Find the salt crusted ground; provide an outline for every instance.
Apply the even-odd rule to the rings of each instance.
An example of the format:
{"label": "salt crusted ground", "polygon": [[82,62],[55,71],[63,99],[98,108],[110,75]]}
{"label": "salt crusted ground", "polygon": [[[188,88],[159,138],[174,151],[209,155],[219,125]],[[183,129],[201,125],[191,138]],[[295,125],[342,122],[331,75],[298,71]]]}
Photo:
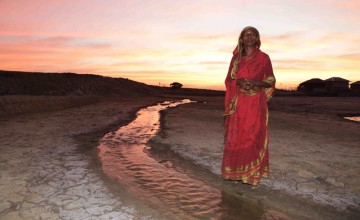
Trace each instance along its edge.
{"label": "salt crusted ground", "polygon": [[[299,215],[311,218],[315,216],[332,219],[331,215],[346,219],[359,214],[360,202],[360,123],[347,121],[336,115],[338,114],[353,113],[360,113],[360,98],[328,97],[275,97],[270,102],[270,119],[269,123],[270,143],[270,165],[271,177],[267,180],[262,180],[258,194],[245,185],[241,184],[236,191],[252,196],[262,203],[275,207],[281,210],[295,213],[306,212]],[[201,102],[180,106],[174,109],[170,109],[164,113],[163,124],[163,132],[152,141],[168,145],[174,152],[219,176],[221,165],[223,146],[223,98],[202,98]],[[295,203],[304,204],[301,206],[318,207],[315,211],[311,208],[302,210],[295,206],[287,205],[287,203]],[[278,194],[288,195],[286,203]],[[348,217],[342,213],[353,213]],[[262,193],[269,193],[264,198]]]}
{"label": "salt crusted ground", "polygon": [[[106,182],[98,172],[99,168],[94,161],[95,157],[86,152],[92,148],[96,147],[98,139],[106,132],[128,122],[134,117],[137,109],[141,107],[154,104],[157,100],[150,98],[145,99],[137,98],[135,101],[131,99],[112,99],[95,103],[88,105],[84,103],[74,102],[74,98],[58,97],[13,97],[1,97],[0,104],[8,109],[14,108],[12,112],[7,110],[8,116],[3,112],[0,119],[0,219],[125,219],[148,219],[158,215],[155,211],[122,196],[117,195],[107,187]],[[15,112],[27,112],[27,114],[13,116]],[[63,106],[72,106],[73,108],[63,110]],[[39,110],[41,108],[41,113],[33,113]]]}
{"label": "salt crusted ground", "polygon": [[[340,118],[335,114],[359,113],[360,98],[275,97],[270,103],[270,145],[271,179],[262,181],[259,189],[252,189],[246,185],[223,181],[219,175],[223,146],[223,135],[222,98],[197,97],[198,101],[207,101],[184,105],[165,111],[162,131],[153,141],[153,148],[157,147],[156,143],[164,144],[183,157],[203,168],[198,171],[196,167],[192,167],[205,182],[211,180],[213,185],[236,196],[244,197],[267,207],[307,219],[350,219],[359,217],[360,189],[360,123],[350,122]],[[94,156],[91,152],[103,134],[125,124],[135,117],[135,113],[138,108],[156,103],[160,98],[108,99],[104,101],[74,98],[54,97],[6,97],[2,96],[0,102],[0,219],[146,219],[160,219],[158,212],[134,200],[130,196],[117,194],[103,176]]]}

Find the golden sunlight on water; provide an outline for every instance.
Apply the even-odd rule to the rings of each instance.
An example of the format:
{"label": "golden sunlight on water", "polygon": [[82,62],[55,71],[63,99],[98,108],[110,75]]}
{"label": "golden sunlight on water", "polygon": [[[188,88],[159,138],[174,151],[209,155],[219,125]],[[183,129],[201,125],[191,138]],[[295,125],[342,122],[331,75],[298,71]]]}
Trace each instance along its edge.
{"label": "golden sunlight on water", "polygon": [[344,117],[345,119],[354,121],[359,122],[360,122],[360,116],[356,116],[354,117]]}
{"label": "golden sunlight on water", "polygon": [[192,178],[186,174],[176,170],[164,163],[159,162],[143,151],[147,148],[145,144],[160,128],[159,122],[160,116],[159,111],[181,104],[189,103],[191,100],[184,100],[175,103],[171,102],[167,102],[146,108],[139,111],[136,119],[126,126],[120,128],[116,131],[107,134],[102,138],[98,147],[104,173],[110,177],[116,179],[118,183],[128,190],[133,196],[159,211],[164,217],[172,219],[236,219],[240,216],[244,219],[267,219],[268,213],[262,208],[252,204],[248,204],[231,195],[225,193],[216,188],[210,186],[201,180]]}

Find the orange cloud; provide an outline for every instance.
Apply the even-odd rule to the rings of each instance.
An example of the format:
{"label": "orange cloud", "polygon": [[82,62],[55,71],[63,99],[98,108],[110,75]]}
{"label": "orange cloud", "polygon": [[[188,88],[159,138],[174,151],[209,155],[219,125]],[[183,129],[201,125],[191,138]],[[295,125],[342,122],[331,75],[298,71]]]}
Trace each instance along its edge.
{"label": "orange cloud", "polygon": [[[186,86],[191,85],[218,87],[222,86],[241,26],[253,22],[251,9],[255,8],[262,17],[255,25],[261,28],[262,50],[270,55],[278,82],[283,83],[302,81],[313,74],[325,74],[329,72],[341,72],[348,76],[359,75],[359,61],[357,53],[360,49],[360,38],[357,29],[359,17],[355,11],[360,8],[358,1],[340,1],[336,0],[322,1],[296,0],[292,2],[297,7],[289,6],[284,0],[275,6],[256,0],[249,2],[230,0],[226,4],[215,1],[194,1],[190,0],[178,1],[155,0],[150,2],[129,0],[109,1],[94,0],[90,3],[84,0],[74,1],[59,0],[53,1],[38,0],[21,2],[8,0],[1,0],[0,5],[0,13],[3,17],[0,21],[0,69],[34,71],[92,73],[123,77],[144,82],[163,83],[170,83],[175,80],[180,81]],[[277,16],[285,11],[287,19]],[[336,16],[328,17],[329,13]]]}

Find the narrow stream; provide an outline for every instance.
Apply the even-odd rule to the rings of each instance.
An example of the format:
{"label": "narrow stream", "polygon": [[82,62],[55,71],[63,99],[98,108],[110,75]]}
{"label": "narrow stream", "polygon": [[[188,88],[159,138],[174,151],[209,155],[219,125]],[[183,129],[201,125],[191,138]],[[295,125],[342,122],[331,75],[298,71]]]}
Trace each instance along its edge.
{"label": "narrow stream", "polygon": [[241,219],[259,219],[264,219],[264,213],[263,209],[257,206],[246,204],[233,196],[225,194],[218,189],[211,187],[201,180],[192,178],[187,175],[176,170],[159,162],[144,152],[146,142],[160,130],[160,111],[172,107],[183,104],[190,103],[190,99],[176,102],[166,102],[145,108],[139,111],[135,120],[126,126],[120,127],[117,131],[108,133],[102,138],[98,147],[100,151],[99,154],[105,174],[115,179],[133,195],[138,199],[143,201],[160,212],[164,216],[174,216],[178,219]]}

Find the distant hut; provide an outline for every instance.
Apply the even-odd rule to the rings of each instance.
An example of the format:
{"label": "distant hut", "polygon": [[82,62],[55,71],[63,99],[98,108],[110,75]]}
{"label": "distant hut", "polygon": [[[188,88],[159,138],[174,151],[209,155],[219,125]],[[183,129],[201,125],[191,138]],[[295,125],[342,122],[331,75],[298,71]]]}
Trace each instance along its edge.
{"label": "distant hut", "polygon": [[328,93],[340,93],[349,92],[349,80],[344,79],[339,77],[332,77],[330,78],[325,80],[326,84],[326,89]]}
{"label": "distant hut", "polygon": [[183,85],[181,83],[177,82],[174,82],[170,84],[171,88],[176,89],[181,89]]}
{"label": "distant hut", "polygon": [[297,89],[297,91],[305,93],[314,93],[312,94],[321,93],[325,93],[326,91],[326,83],[322,80],[318,78],[314,78],[300,83]]}
{"label": "distant hut", "polygon": [[356,82],[350,84],[350,89],[352,93],[356,94],[360,94],[360,81],[356,81]]}

